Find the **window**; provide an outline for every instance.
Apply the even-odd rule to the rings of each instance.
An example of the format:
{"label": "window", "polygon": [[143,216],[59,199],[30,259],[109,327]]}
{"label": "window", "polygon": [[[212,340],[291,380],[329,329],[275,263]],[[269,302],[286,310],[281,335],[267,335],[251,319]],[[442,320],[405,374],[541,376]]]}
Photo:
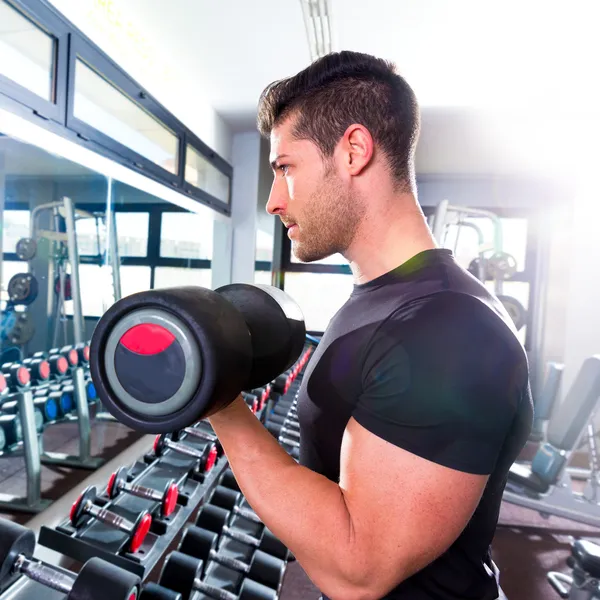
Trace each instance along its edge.
{"label": "window", "polygon": [[206,269],[166,267],[155,267],[155,274],[154,289],[183,286],[198,286],[211,289],[212,281],[212,274],[211,269]]}
{"label": "window", "polygon": [[211,259],[213,252],[213,221],[209,221],[194,213],[170,212],[163,212],[162,217],[160,251],[160,256],[187,259]]}
{"label": "window", "polygon": [[273,248],[274,242],[273,235],[257,228],[256,237],[256,250],[255,261],[261,261],[272,262],[273,256]]}
{"label": "window", "polygon": [[106,232],[104,223],[102,219],[92,218],[77,218],[75,225],[77,240],[78,251],[80,256],[98,256],[105,248],[106,237]]}
{"label": "window", "polygon": [[0,0],[0,73],[45,100],[54,101],[55,38],[47,34],[4,1]]}
{"label": "window", "polygon": [[116,212],[116,223],[118,243],[118,252],[120,257],[143,257],[147,256],[149,223],[149,213],[145,212]]}
{"label": "window", "polygon": [[[100,317],[111,305],[114,302],[111,272],[109,268],[91,264],[79,264],[79,282],[81,297],[82,312],[84,316]],[[65,313],[71,317],[73,314],[73,300],[65,301]]]}
{"label": "window", "polygon": [[2,248],[4,253],[15,253],[17,244],[19,240],[30,236],[30,211],[26,210],[5,210],[3,215],[2,232],[3,236],[2,241]]}
{"label": "window", "polygon": [[148,113],[81,60],[77,58],[75,72],[75,92],[73,113],[75,117],[173,174],[178,174],[178,158],[179,138],[160,121]]}
{"label": "window", "polygon": [[186,182],[206,192],[225,203],[229,204],[230,182],[230,178],[223,173],[213,165],[202,155],[191,146],[187,144],[186,157],[185,178]]}
{"label": "window", "polygon": [[353,289],[353,280],[351,275],[339,274],[307,273],[287,272],[285,276],[285,291],[298,303],[304,314],[306,329],[312,331],[324,331],[330,320],[348,299]]}
{"label": "window", "polygon": [[271,271],[255,271],[254,276],[254,283],[256,284],[271,285],[272,279],[272,275]]}
{"label": "window", "polygon": [[138,292],[149,290],[151,282],[151,268],[148,266],[126,266],[120,265],[121,296],[125,297]]}

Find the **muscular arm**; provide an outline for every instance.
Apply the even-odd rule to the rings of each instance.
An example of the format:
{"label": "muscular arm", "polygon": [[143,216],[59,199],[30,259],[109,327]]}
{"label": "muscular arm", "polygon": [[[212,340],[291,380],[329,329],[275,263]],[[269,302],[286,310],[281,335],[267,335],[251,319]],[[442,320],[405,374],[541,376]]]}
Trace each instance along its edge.
{"label": "muscular arm", "polygon": [[211,417],[211,424],[224,447],[239,485],[249,502],[270,529],[288,546],[313,582],[325,594],[334,600],[377,599],[396,586],[403,579],[425,566],[450,545],[466,525],[481,496],[487,477],[458,472],[420,458],[373,435],[352,419],[348,424],[343,441],[339,485],[296,463],[261,425],[242,400],[238,399],[230,407]]}

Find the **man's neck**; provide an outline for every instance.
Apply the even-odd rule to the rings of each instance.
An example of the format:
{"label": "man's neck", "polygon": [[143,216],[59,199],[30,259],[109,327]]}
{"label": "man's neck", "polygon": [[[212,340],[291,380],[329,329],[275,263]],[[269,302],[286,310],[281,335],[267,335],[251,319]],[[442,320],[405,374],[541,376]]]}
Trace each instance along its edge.
{"label": "man's neck", "polygon": [[387,210],[374,211],[363,220],[353,242],[346,255],[356,284],[364,284],[396,268],[421,252],[438,247],[421,211],[414,200],[411,202],[400,203]]}

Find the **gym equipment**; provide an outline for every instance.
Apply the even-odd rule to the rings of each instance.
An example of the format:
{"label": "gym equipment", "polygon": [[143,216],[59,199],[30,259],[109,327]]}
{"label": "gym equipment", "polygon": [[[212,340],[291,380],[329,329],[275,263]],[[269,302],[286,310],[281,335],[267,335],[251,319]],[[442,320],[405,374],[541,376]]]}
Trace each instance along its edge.
{"label": "gym equipment", "polygon": [[132,523],[117,514],[102,508],[96,506],[97,498],[97,490],[95,486],[88,486],[73,505],[70,514],[70,520],[73,526],[77,529],[83,525],[89,518],[95,519],[104,523],[110,527],[120,530],[128,535],[128,551],[135,553],[142,545],[150,529],[152,522],[152,516],[146,511],[140,513],[136,521]]}
{"label": "gym equipment", "polygon": [[297,304],[281,290],[270,286],[232,284],[213,291],[198,287],[183,287],[141,292],[127,297],[112,305],[96,325],[91,344],[90,369],[102,403],[116,418],[133,429],[153,433],[167,433],[181,429],[206,417],[232,402],[241,391],[258,387],[269,382],[295,362],[303,350],[305,330],[302,314]]}
{"label": "gym equipment", "polygon": [[182,596],[177,592],[168,589],[155,583],[152,582],[145,584],[137,600],[183,600]]}
{"label": "gym equipment", "polygon": [[210,443],[206,445],[203,449],[193,448],[183,443],[175,442],[170,439],[168,434],[161,434],[156,437],[153,448],[156,456],[160,457],[168,450],[194,458],[198,460],[196,471],[199,473],[208,473],[214,466],[218,456],[217,450],[215,445]]}
{"label": "gym equipment", "polygon": [[178,441],[183,433],[187,434],[190,437],[213,443],[217,451],[217,456],[222,456],[224,451],[217,437],[214,433],[210,433],[199,428],[203,423],[199,423],[196,427],[187,427],[173,434],[173,440]]}
{"label": "gym equipment", "polygon": [[[494,280],[494,293],[504,306],[514,323],[517,331],[527,324],[527,313],[523,306],[516,298],[503,294],[503,283],[513,277],[517,271],[517,263],[515,258],[503,250],[503,236],[501,220],[494,212],[468,207],[451,205],[447,200],[442,200],[438,205],[430,223],[430,227],[435,238],[441,246],[445,247],[448,230],[452,225],[458,228],[455,245],[457,245],[461,228],[469,228],[475,230],[479,240],[478,257],[469,264],[468,270],[481,281]],[[491,220],[493,227],[493,239],[491,248],[486,248],[484,232],[475,224],[465,220],[465,217],[477,217]]]}
{"label": "gym equipment", "polygon": [[267,430],[271,433],[277,438],[284,438],[291,439],[299,443],[300,437],[300,433],[297,428],[289,427],[285,425],[282,425],[269,421],[266,426]]}
{"label": "gym equipment", "polygon": [[557,592],[561,598],[576,600],[598,600],[600,596],[600,546],[590,541],[580,539],[574,541],[571,547],[571,556],[567,559],[567,563],[572,569],[572,575],[556,572],[548,572],[547,577],[548,581]]}
{"label": "gym equipment", "polygon": [[539,397],[534,399],[534,417],[531,432],[529,438],[532,441],[540,441],[545,439],[545,427],[550,419],[557,398],[564,369],[564,365],[556,362],[549,362],[547,366],[547,372],[545,381]]}
{"label": "gym equipment", "polygon": [[179,495],[178,487],[173,479],[167,483],[163,492],[143,486],[128,483],[127,478],[128,469],[123,467],[111,475],[107,487],[107,493],[110,499],[114,499],[121,493],[128,493],[128,494],[160,503],[162,517],[167,517],[172,514],[175,509]]}
{"label": "gym equipment", "polygon": [[212,561],[244,574],[252,580],[277,590],[280,586],[285,570],[285,562],[259,550],[253,553],[249,563],[235,559],[216,551],[219,538],[218,533],[196,526],[190,526],[186,530],[182,538],[178,551],[184,555],[191,556],[202,561]]}
{"label": "gym equipment", "polygon": [[204,568],[202,561],[176,551],[168,555],[162,570],[159,581],[160,585],[176,591],[182,594],[184,600],[192,600],[194,591],[199,591],[211,598],[222,600],[277,600],[277,592],[250,579],[244,579],[238,595],[212,585],[201,579]]}
{"label": "gym equipment", "polygon": [[26,367],[29,371],[32,383],[35,385],[44,383],[50,379],[51,371],[50,365],[48,361],[42,358],[27,358],[22,363],[23,367]]}
{"label": "gym equipment", "polygon": [[265,527],[259,537],[250,536],[227,525],[230,521],[232,514],[229,510],[211,504],[207,504],[202,507],[196,522],[197,526],[206,528],[221,535],[238,541],[249,546],[286,561],[289,552],[286,546]]}
{"label": "gym equipment", "polygon": [[7,385],[12,389],[17,390],[25,389],[30,386],[31,380],[30,374],[28,369],[17,363],[10,363],[8,364],[2,365],[2,371],[5,377]]}
{"label": "gym equipment", "polygon": [[6,340],[11,344],[17,346],[22,346],[28,343],[33,337],[35,333],[35,327],[29,313],[25,312],[18,312],[9,310],[3,314],[2,321],[2,338]]}
{"label": "gym equipment", "polygon": [[93,558],[85,563],[77,575],[34,559],[33,554],[35,547],[35,534],[30,530],[12,521],[0,520],[0,586],[10,583],[22,575],[45,586],[66,594],[65,600],[102,600],[108,598],[112,600],[137,600],[140,583],[140,577],[97,558]]}
{"label": "gym equipment", "polygon": [[[593,415],[597,408],[600,397],[600,356],[593,356],[585,360],[567,396],[554,413],[548,425],[547,442],[538,451],[531,464],[516,463],[511,466],[503,497],[505,501],[535,510],[544,515],[554,515],[595,526],[600,526],[600,470],[593,423]],[[580,493],[573,490],[571,476],[567,467],[574,450],[578,448],[580,440],[586,433],[590,452],[590,471],[584,492]]]}
{"label": "gym equipment", "polygon": [[[221,530],[223,526],[231,523],[231,515],[226,515],[222,510],[213,510],[214,507],[233,513],[235,515],[260,525],[264,525],[256,513],[250,508],[242,508],[242,504],[246,500],[239,491],[227,487],[221,483],[214,491],[209,504],[205,505],[199,512],[196,521],[196,525],[216,532]],[[222,521],[227,516],[227,521]]]}
{"label": "gym equipment", "polygon": [[11,277],[8,284],[7,289],[10,304],[13,306],[27,306],[33,303],[36,299],[39,293],[39,285],[37,280],[33,274],[29,273],[18,273]]}
{"label": "gym equipment", "polygon": [[37,245],[36,241],[32,238],[22,238],[17,242],[16,247],[16,251],[17,257],[21,260],[25,261],[29,261],[36,257],[37,251]]}

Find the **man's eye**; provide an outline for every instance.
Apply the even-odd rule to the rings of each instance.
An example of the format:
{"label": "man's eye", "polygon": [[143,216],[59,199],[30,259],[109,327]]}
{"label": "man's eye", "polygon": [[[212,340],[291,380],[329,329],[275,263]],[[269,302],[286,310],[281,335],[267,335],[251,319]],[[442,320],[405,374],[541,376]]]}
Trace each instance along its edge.
{"label": "man's eye", "polygon": [[288,169],[289,169],[289,165],[280,165],[279,164],[278,169],[283,175],[287,175]]}

